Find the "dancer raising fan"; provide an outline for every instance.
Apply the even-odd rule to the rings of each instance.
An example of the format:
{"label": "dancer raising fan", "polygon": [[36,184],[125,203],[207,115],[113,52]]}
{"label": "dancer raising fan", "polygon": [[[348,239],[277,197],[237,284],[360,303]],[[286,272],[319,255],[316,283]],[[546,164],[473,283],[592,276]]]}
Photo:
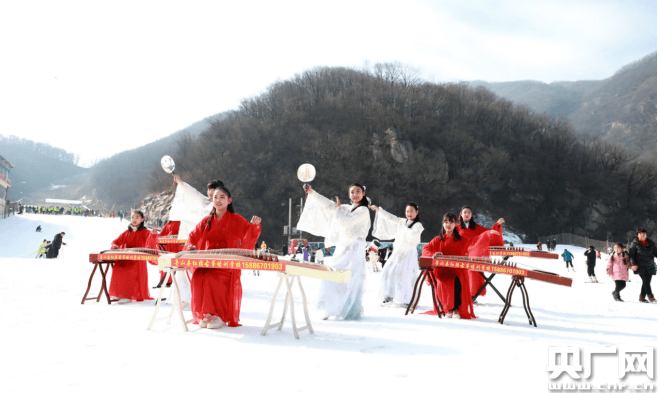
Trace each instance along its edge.
{"label": "dancer raising fan", "polygon": [[376,206],[369,207],[376,212],[372,234],[375,238],[384,239],[395,239],[392,253],[383,271],[380,292],[380,297],[384,304],[392,302],[397,305],[407,305],[412,297],[415,282],[419,274],[417,247],[421,240],[421,234],[424,229],[419,219],[419,207],[414,203],[408,203],[405,210],[405,218],[399,218]]}
{"label": "dancer raising fan", "polygon": [[[466,246],[469,257],[486,257],[490,255],[489,250],[490,246],[504,246],[502,235],[502,224],[506,221],[501,217],[490,230],[478,225],[474,220],[471,206],[463,206],[461,209],[457,229]],[[469,283],[469,292],[471,296],[475,296],[485,281],[483,277],[479,272],[473,271],[468,271]],[[484,296],[486,292],[485,287],[480,295]]]}
{"label": "dancer raising fan", "polygon": [[199,221],[206,216],[213,206],[211,199],[214,192],[218,185],[223,183],[219,180],[213,180],[208,183],[206,192],[208,196],[205,196],[188,184],[182,181],[178,175],[174,175],[174,181],[178,184],[169,214],[169,221],[180,221],[178,236],[179,239],[187,239],[189,234],[196,226]]}
{"label": "dancer raising fan", "polygon": [[[119,303],[127,303],[131,301],[136,301],[151,300],[149,289],[148,280],[147,261],[115,261],[109,291],[109,295],[114,298],[119,298]],[[144,226],[145,216],[141,211],[134,211],[131,215],[131,223],[126,231],[124,232],[116,239],[112,243],[111,249],[142,248],[158,249],[158,237],[156,229],[149,230]]]}
{"label": "dancer raising fan", "polygon": [[[203,328],[219,328],[227,325],[233,327],[239,326],[239,319],[242,296],[241,269],[196,268],[192,268],[192,302],[191,306],[194,320]],[[223,183],[219,182],[212,196],[213,209],[210,214],[202,220],[190,234],[185,249],[190,250],[205,250],[231,248],[253,249],[261,231],[261,218],[253,216],[250,222],[234,212],[230,191],[225,187]]]}
{"label": "dancer raising fan", "polygon": [[308,193],[307,202],[296,228],[325,238],[325,247],[337,246],[330,262],[326,259],[325,264],[333,268],[351,271],[351,278],[349,283],[337,283],[323,280],[321,284],[317,307],[324,312],[324,320],[333,315],[339,319],[350,320],[360,319],[362,312],[362,300],[366,277],[365,254],[366,240],[371,224],[368,207],[369,203],[364,186],[356,183],[349,187],[349,196],[353,205],[341,205],[338,196],[335,203],[315,192],[310,185],[305,185],[304,189]]}
{"label": "dancer raising fan", "polygon": [[[438,283],[436,290],[436,297],[442,305],[447,317],[466,319],[476,318],[473,311],[473,302],[470,294],[468,280],[468,270],[443,267],[438,267],[433,269],[433,273]],[[456,222],[456,217],[453,213],[448,213],[443,216],[441,234],[437,236],[423,248],[422,256],[426,256],[431,257],[438,253],[449,256],[466,256],[467,245],[458,232]],[[425,314],[435,314],[434,310]]]}

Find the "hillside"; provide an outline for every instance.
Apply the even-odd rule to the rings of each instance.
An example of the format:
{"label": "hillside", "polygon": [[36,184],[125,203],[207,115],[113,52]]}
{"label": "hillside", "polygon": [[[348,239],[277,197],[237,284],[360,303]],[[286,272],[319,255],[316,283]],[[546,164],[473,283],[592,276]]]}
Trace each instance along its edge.
{"label": "hillside", "polygon": [[480,81],[470,82],[470,85],[484,87],[517,104],[523,105],[538,113],[545,113],[551,115],[561,115],[567,119],[576,131],[590,138],[599,137],[606,141],[629,150],[633,156],[642,158],[650,162],[655,162],[657,155],[657,52],[621,68],[612,77],[598,81],[556,82],[548,84],[536,81],[522,81],[495,83]]}
{"label": "hillside", "polygon": [[[316,68],[269,86],[266,93],[243,101],[239,109],[208,129],[197,139],[181,145],[174,155],[178,173],[197,189],[202,189],[210,179],[222,179],[232,192],[237,212],[245,216],[258,215],[264,218],[262,233],[268,242],[280,241],[282,230],[288,219],[288,198],[302,198],[301,184],[295,177],[297,167],[306,161],[318,168],[313,187],[326,197],[340,196],[345,203],[348,186],[354,182],[366,185],[368,195],[374,203],[399,216],[408,201],[418,202],[425,230],[421,239],[428,241],[440,231],[439,219],[446,212],[456,213],[462,205],[471,204],[476,212],[507,219],[507,227],[532,238],[539,234],[550,234],[568,230],[593,237],[622,239],[631,228],[643,225],[655,232],[657,175],[655,166],[632,163],[621,149],[607,144],[584,144],[565,120],[534,113],[482,88],[472,88],[465,84],[439,84],[411,81],[404,68],[391,65],[370,71],[341,68]],[[156,168],[150,187],[153,191],[171,186],[171,179]],[[626,184],[614,190],[611,185],[617,183]]]}
{"label": "hillside", "polygon": [[657,52],[627,66],[618,71],[615,75],[603,81],[599,87],[587,95],[582,105],[569,116],[569,120],[579,132],[594,136],[602,136],[606,141],[625,146],[637,154],[653,162],[657,161]]}
{"label": "hillside", "polygon": [[81,191],[92,198],[92,205],[98,208],[111,210],[128,209],[139,205],[141,198],[146,195],[149,176],[152,170],[159,167],[161,156],[169,154],[178,148],[178,144],[188,139],[195,138],[212,124],[223,118],[225,114],[218,114],[199,121],[186,128],[148,144],[116,154],[95,164],[90,170],[90,176],[83,180],[89,182],[81,186]]}
{"label": "hillside", "polygon": [[[186,128],[146,145],[119,153],[109,158],[101,160],[89,169],[77,167],[71,163],[61,161],[62,158],[73,162],[75,157],[61,149],[52,148],[52,151],[41,146],[41,149],[47,151],[47,155],[41,155],[23,147],[15,147],[2,154],[16,166],[9,175],[14,186],[10,192],[10,199],[18,199],[17,195],[23,196],[23,203],[34,204],[42,203],[45,198],[68,199],[82,199],[89,208],[107,211],[126,209],[139,205],[141,199],[147,192],[148,178],[152,169],[157,166],[162,156],[176,150],[179,142],[194,138],[201,133],[215,121],[222,119],[226,115],[218,114],[199,121]],[[32,141],[11,137],[1,141],[15,140],[14,145],[39,146]],[[7,143],[0,143],[0,152]]]}
{"label": "hillside", "polygon": [[22,200],[27,201],[30,194],[38,190],[46,189],[47,190],[59,185],[65,180],[85,173],[89,170],[75,165],[76,157],[62,149],[42,143],[38,143],[13,136],[7,137],[0,135],[0,154],[8,160],[15,166],[10,172],[9,177],[13,183],[9,193],[9,200]]}

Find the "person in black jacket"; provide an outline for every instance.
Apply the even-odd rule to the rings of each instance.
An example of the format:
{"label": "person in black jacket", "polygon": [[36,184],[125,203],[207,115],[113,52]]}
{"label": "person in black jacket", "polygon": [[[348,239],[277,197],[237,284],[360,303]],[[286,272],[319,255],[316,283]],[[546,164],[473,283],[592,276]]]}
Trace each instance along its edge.
{"label": "person in black jacket", "polygon": [[67,244],[62,242],[63,236],[65,235],[65,231],[55,235],[55,236],[48,250],[46,258],[50,259],[57,258],[61,245],[65,245]]}
{"label": "person in black jacket", "polygon": [[[637,230],[638,239],[634,240],[629,250],[629,256],[631,264],[631,269],[635,274],[639,275],[642,280],[642,286],[639,301],[646,303],[658,303],[653,295],[651,288],[651,282],[652,276],[656,274],[657,268],[654,260],[657,256],[656,244],[652,240],[647,238],[647,232],[643,227]],[[648,296],[648,302],[646,299]]]}
{"label": "person in black jacket", "polygon": [[594,270],[596,262],[596,254],[594,246],[590,246],[584,254],[587,258],[587,267],[588,267],[587,271],[590,281],[594,283],[598,283],[597,279],[596,278]]}

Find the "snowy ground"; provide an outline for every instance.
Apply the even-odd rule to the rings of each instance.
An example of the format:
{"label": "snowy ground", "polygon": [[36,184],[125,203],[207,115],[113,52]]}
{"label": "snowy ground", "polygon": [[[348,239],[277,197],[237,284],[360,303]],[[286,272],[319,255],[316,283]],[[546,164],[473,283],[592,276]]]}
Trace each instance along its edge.
{"label": "snowy ground", "polygon": [[[312,392],[347,391],[396,392],[427,387],[433,391],[479,391],[484,390],[532,392],[547,391],[549,382],[619,383],[615,357],[595,358],[592,379],[574,381],[565,374],[558,380],[548,379],[548,346],[657,346],[658,331],[657,306],[637,302],[641,283],[636,275],[622,293],[624,304],[612,301],[613,283],[605,274],[605,260],[598,260],[596,271],[600,284],[585,283],[584,249],[557,245],[558,252],[567,248],[577,257],[575,272],[567,273],[563,261],[518,258],[518,262],[574,278],[571,289],[530,280],[526,283],[538,329],[528,325],[518,291],[504,325],[496,323],[503,304],[491,290],[476,309],[477,320],[440,319],[418,313],[405,316],[405,309],[381,307],[378,295],[381,273],[369,273],[362,321],[322,321],[314,308],[318,280],[303,278],[315,333],[302,332],[300,341],[293,338],[289,320],[283,331],[271,330],[267,336],[260,335],[277,281],[275,274],[263,272],[259,277],[244,272],[242,279],[244,294],[240,327],[211,330],[194,327],[186,334],[178,324],[157,324],[152,331],[145,330],[155,308],[153,301],[121,305],[90,301],[80,305],[92,267],[88,262],[89,253],[106,249],[128,224],[117,219],[61,216],[23,215],[0,220],[0,264],[2,271],[0,318],[0,352],[3,359],[1,392],[18,392],[161,391],[217,391],[242,389],[265,391]],[[59,260],[33,259],[40,242],[63,230],[66,234]],[[431,310],[431,291],[425,287],[418,311]],[[501,292],[506,292],[511,277],[500,275],[493,281]],[[644,375],[629,373],[624,383],[654,382]],[[157,268],[149,264],[150,284],[157,283]],[[301,304],[297,304],[297,320],[303,321]],[[98,274],[91,293],[101,289]],[[659,295],[658,278],[653,279],[654,294]],[[34,231],[41,224],[43,233]]]}

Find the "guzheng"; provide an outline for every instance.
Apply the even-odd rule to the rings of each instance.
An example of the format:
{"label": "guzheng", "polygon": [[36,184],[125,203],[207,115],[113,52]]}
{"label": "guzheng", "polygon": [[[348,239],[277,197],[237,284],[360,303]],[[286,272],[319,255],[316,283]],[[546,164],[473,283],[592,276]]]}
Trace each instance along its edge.
{"label": "guzheng", "polygon": [[548,272],[536,270],[524,265],[507,261],[492,261],[487,257],[465,257],[436,255],[433,257],[420,257],[419,264],[420,268],[433,268],[442,267],[457,268],[488,273],[504,274],[514,276],[518,276],[527,278],[570,287],[572,284],[572,279]]}
{"label": "guzheng", "polygon": [[560,255],[544,251],[526,250],[521,247],[514,247],[492,246],[489,251],[489,256],[516,257],[528,257],[537,258],[558,259]]}
{"label": "guzheng", "polygon": [[159,270],[170,267],[240,269],[283,272],[292,275],[322,279],[342,283],[350,282],[351,270],[337,270],[328,266],[311,263],[294,262],[285,260],[279,260],[277,255],[252,250],[238,249],[220,249],[216,250],[184,251],[179,253],[162,255],[158,260]]}
{"label": "guzheng", "polygon": [[[113,263],[123,261],[146,261],[153,264],[156,264],[163,251],[145,248],[131,248],[127,249],[113,249],[89,254],[89,262],[95,265],[89,279],[87,289],[80,304],[84,304],[86,300],[90,300],[95,299],[100,302],[101,296],[104,292],[109,305],[113,301],[110,297],[107,288],[106,276]],[[99,293],[96,297],[88,298],[87,296],[90,290],[93,279],[98,268],[102,278],[101,289]]]}
{"label": "guzheng", "polygon": [[[445,256],[437,254],[432,257],[420,257],[419,264],[421,271],[414,288],[413,295],[406,313],[414,312],[421,296],[422,283],[426,278],[432,282],[432,291],[438,284],[434,277],[433,269],[442,267],[477,271],[484,277],[485,282],[473,297],[473,301],[486,286],[490,285],[503,300],[505,305],[497,321],[502,324],[511,305],[513,293],[516,287],[520,289],[523,300],[523,306],[530,325],[537,326],[529,302],[529,295],[524,283],[526,278],[569,287],[572,285],[572,279],[552,273],[533,269],[524,265],[504,260],[493,261],[488,257],[471,257]],[[496,274],[503,274],[510,275],[512,279],[505,299],[490,282]],[[433,292],[434,308],[440,317],[445,311]],[[490,273],[490,277],[486,277],[483,273]]]}
{"label": "guzheng", "polygon": [[158,238],[159,242],[160,245],[175,244],[185,244],[187,240],[185,239],[178,239],[178,235],[173,235],[171,236],[162,236]]}
{"label": "guzheng", "polygon": [[127,249],[115,249],[102,251],[98,253],[89,253],[89,261],[93,263],[101,261],[118,261],[127,260],[146,261],[157,262],[159,258],[163,253],[163,251],[145,248],[131,248]]}

